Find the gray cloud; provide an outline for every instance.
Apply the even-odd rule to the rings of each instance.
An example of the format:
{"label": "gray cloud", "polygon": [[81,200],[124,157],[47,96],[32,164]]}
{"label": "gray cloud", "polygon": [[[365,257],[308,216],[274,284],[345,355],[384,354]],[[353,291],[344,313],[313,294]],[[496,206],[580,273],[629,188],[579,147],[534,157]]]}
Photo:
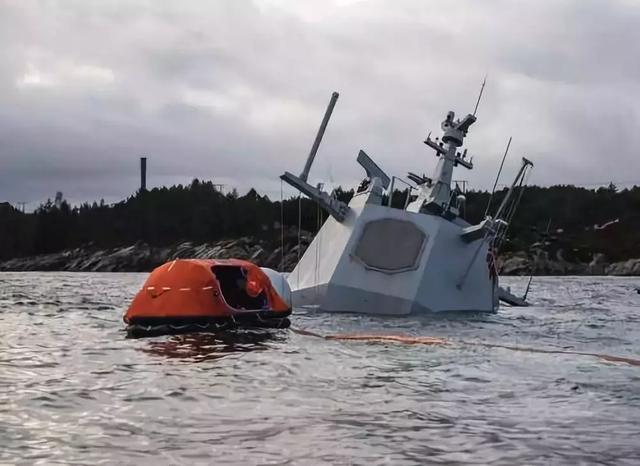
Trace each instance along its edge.
{"label": "gray cloud", "polygon": [[428,130],[438,131],[443,114],[451,108],[460,114],[471,111],[484,73],[490,76],[478,120],[466,142],[478,167],[472,172],[459,171],[455,176],[479,188],[489,187],[509,135],[515,137],[507,170],[515,171],[521,154],[537,162],[532,181],[539,184],[621,181],[640,183],[638,157],[640,63],[633,52],[640,39],[640,6],[629,0],[508,0],[443,2],[420,0],[381,1],[243,0],[163,2],[157,1],[3,0],[0,7],[0,200],[40,202],[61,189],[72,201],[124,198],[137,188],[138,156],[149,156],[150,184],[186,183],[194,177],[211,178],[246,191],[252,185],[273,197],[280,193],[279,173],[300,170],[332,89],[342,93],[312,175],[346,185],[362,176],[354,158],[362,147],[390,172],[430,171],[436,160],[421,142]]}

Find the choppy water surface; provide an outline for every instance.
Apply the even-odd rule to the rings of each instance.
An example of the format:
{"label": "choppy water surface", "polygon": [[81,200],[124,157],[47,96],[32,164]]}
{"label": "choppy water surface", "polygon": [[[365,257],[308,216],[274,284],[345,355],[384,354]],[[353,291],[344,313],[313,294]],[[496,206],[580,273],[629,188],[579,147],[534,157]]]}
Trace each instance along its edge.
{"label": "choppy water surface", "polygon": [[[49,464],[454,464],[638,464],[640,460],[640,367],[610,363],[586,356],[530,353],[465,344],[461,340],[549,348],[564,348],[634,357],[640,357],[640,296],[634,292],[639,280],[604,278],[546,278],[535,280],[530,297],[537,305],[526,309],[503,308],[497,315],[400,319],[296,313],[292,326],[321,333],[372,332],[446,337],[458,344],[448,347],[333,341],[300,335],[287,330],[247,332],[218,336],[198,334],[126,340],[120,316],[145,278],[145,274],[0,274],[0,463]],[[506,279],[516,290],[525,286],[522,279]]]}

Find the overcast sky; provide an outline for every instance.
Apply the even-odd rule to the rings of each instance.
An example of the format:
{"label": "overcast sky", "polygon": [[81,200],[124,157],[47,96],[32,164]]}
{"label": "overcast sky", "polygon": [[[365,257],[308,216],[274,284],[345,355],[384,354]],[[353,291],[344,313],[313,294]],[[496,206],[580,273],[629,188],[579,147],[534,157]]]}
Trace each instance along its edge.
{"label": "overcast sky", "polygon": [[468,180],[474,188],[490,188],[509,135],[514,138],[504,177],[509,182],[524,155],[536,162],[531,182],[541,184],[640,183],[640,2],[632,0],[386,0],[192,0],[0,0],[0,200],[31,202],[33,207],[59,190],[73,202],[100,199],[118,201],[138,189],[140,155],[149,157],[149,186],[187,183],[196,176],[237,187],[242,192],[253,186],[272,197],[280,197],[279,175],[285,170],[300,172],[332,90],[341,94],[312,172],[313,179],[347,185],[358,180],[363,173],[354,158],[362,148],[389,173],[431,172],[437,160],[422,142],[430,129],[437,133],[448,109],[460,115],[472,112],[483,76],[489,75],[483,101],[466,143],[477,167],[471,172],[459,167],[453,177]]}

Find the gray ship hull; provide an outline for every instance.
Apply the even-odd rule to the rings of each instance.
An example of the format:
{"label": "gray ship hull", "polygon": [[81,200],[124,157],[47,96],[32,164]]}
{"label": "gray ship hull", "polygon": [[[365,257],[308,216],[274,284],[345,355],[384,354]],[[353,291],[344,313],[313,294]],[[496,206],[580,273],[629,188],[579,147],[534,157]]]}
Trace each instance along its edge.
{"label": "gray ship hull", "polygon": [[354,198],[350,205],[349,216],[341,223],[329,217],[288,278],[292,290],[294,306],[316,306],[323,310],[337,312],[355,312],[385,315],[405,315],[416,313],[455,311],[495,311],[498,305],[497,278],[492,274],[491,265],[487,260],[490,245],[482,238],[468,242],[462,236],[467,225],[460,221],[454,222],[440,216],[415,213],[367,203],[368,192]]}
{"label": "gray ship hull", "polygon": [[526,305],[526,301],[499,287],[494,253],[506,236],[507,229],[520,198],[514,196],[515,190],[522,187],[526,174],[533,164],[524,158],[519,172],[493,217],[489,215],[490,201],[483,221],[473,226],[461,218],[467,198],[452,177],[455,166],[473,169],[473,162],[466,149],[460,150],[469,128],[476,121],[475,112],[457,120],[454,112],[448,112],[441,124],[442,137],[433,139],[428,135],[424,143],[435,151],[438,161],[433,178],[409,172],[408,177],[416,186],[409,184],[404,209],[390,208],[397,177],[390,177],[361,149],[356,160],[365,170],[366,176],[348,205],[323,190],[321,184],[314,186],[308,183],[309,172],[338,95],[334,92],[302,173],[298,176],[286,171],[280,178],[312,199],[330,215],[288,278],[294,306],[310,306],[327,311],[390,315],[448,312],[496,312],[500,300],[512,305]]}

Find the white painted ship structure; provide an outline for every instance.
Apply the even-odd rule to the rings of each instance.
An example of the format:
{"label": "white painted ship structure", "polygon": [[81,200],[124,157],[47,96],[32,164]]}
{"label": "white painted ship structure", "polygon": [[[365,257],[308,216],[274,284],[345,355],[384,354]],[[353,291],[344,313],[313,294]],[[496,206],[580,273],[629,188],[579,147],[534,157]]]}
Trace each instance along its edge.
{"label": "white painted ship structure", "polygon": [[474,168],[472,160],[461,148],[471,125],[477,120],[472,114],[456,120],[454,112],[449,112],[442,123],[442,137],[433,139],[429,135],[424,143],[434,150],[439,160],[432,178],[409,173],[408,177],[415,185],[416,196],[408,197],[403,209],[391,207],[396,177],[391,178],[363,151],[358,152],[357,161],[365,170],[366,176],[348,205],[307,181],[317,150],[338,97],[334,92],[303,171],[298,177],[286,171],[280,178],[316,202],[330,215],[288,278],[295,307],[310,306],[326,311],[392,315],[453,311],[496,312],[501,301],[514,305],[526,305],[525,300],[500,287],[495,260],[495,251],[503,240],[519,199],[518,192],[532,163],[523,157],[521,168],[494,216],[487,215],[478,225],[471,225],[460,216],[466,198],[457,186],[451,187],[454,167]]}

